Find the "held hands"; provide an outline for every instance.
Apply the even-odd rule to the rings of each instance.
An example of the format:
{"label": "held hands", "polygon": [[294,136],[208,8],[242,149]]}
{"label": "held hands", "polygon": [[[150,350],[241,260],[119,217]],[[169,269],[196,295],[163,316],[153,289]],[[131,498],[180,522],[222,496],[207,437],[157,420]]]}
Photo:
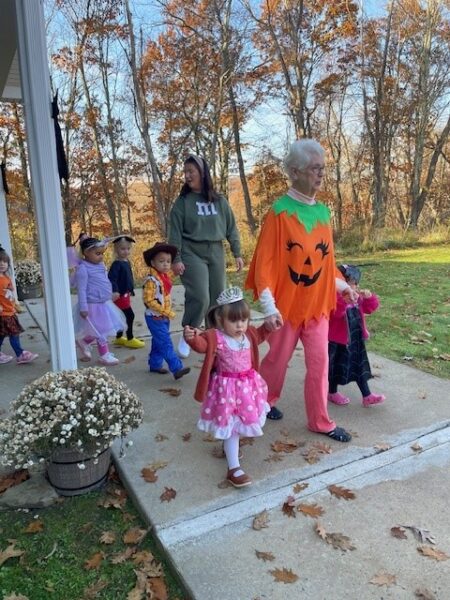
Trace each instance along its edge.
{"label": "held hands", "polygon": [[119,299],[120,295],[118,292],[113,292],[112,297],[112,301],[114,302]]}
{"label": "held hands", "polygon": [[342,293],[344,300],[347,304],[352,304],[357,302],[359,295],[357,291],[348,286],[348,287],[343,290]]}
{"label": "held hands", "polygon": [[185,266],[183,262],[179,262],[172,265],[172,272],[177,276],[182,275],[185,271]]}
{"label": "held hands", "polygon": [[241,257],[237,257],[235,260],[236,267],[236,271],[239,272],[243,269],[244,265],[244,262],[242,258]]}
{"label": "held hands", "polygon": [[282,314],[276,313],[265,318],[264,321],[265,327],[270,331],[274,331],[282,327],[283,325],[283,319],[281,315]]}
{"label": "held hands", "polygon": [[189,341],[195,338],[201,331],[200,329],[191,327],[192,326],[185,326],[183,332],[184,339],[188,342]]}
{"label": "held hands", "polygon": [[368,289],[364,289],[362,290],[358,290],[360,296],[365,299],[369,298],[372,296],[372,292]]}

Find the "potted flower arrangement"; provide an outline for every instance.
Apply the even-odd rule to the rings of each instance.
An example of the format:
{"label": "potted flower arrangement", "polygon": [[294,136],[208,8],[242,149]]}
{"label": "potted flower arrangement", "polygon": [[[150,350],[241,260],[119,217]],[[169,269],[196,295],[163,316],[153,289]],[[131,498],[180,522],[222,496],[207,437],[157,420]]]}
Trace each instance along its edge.
{"label": "potted flower arrangement", "polygon": [[42,293],[41,286],[41,273],[40,264],[33,260],[23,260],[16,264],[14,269],[17,288],[18,299],[21,300],[32,298],[40,297]]}
{"label": "potted flower arrangement", "polygon": [[104,368],[92,367],[84,369],[48,373],[26,386],[10,406],[10,416],[0,422],[0,454],[3,465],[13,465],[17,469],[30,467],[36,462],[46,462],[48,478],[57,491],[63,495],[75,495],[98,488],[105,480],[110,462],[110,447],[117,438],[124,438],[130,431],[138,427],[142,420],[143,408],[140,400],[127,386],[108,373]]}

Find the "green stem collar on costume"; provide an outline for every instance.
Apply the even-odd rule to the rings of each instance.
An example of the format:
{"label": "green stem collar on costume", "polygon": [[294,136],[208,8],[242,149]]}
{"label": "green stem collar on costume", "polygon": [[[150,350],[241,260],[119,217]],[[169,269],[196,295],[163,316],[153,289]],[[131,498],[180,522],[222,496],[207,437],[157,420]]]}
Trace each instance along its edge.
{"label": "green stem collar on costume", "polygon": [[277,216],[284,211],[290,216],[294,215],[303,226],[309,234],[319,223],[326,225],[330,223],[330,212],[327,206],[321,203],[317,203],[312,205],[302,203],[294,199],[287,195],[284,195],[274,202],[272,209]]}

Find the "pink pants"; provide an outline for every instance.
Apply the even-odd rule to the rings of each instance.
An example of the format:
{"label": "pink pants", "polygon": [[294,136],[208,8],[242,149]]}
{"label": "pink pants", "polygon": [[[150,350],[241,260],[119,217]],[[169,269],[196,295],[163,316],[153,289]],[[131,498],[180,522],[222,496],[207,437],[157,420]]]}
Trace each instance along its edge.
{"label": "pink pants", "polygon": [[318,321],[312,320],[294,330],[289,322],[285,323],[282,328],[272,333],[268,339],[270,350],[261,362],[260,373],[267,383],[268,387],[268,402],[272,407],[280,397],[285,378],[287,367],[299,339],[303,342],[306,370],[304,385],[304,394],[308,428],[315,432],[330,432],[337,426],[329,417],[327,407],[328,381],[328,319],[324,316]]}

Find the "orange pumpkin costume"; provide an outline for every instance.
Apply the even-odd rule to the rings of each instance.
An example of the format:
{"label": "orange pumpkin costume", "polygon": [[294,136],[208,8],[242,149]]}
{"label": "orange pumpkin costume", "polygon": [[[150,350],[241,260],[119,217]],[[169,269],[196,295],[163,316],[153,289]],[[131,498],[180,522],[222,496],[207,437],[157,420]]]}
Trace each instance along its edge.
{"label": "orange pumpkin costume", "polygon": [[269,336],[270,350],[261,363],[260,373],[267,383],[269,390],[269,403],[273,406],[280,396],[288,363],[299,338],[304,344],[306,371],[304,396],[309,430],[320,432],[331,432],[336,424],[329,418],[327,408],[328,374],[328,318],[336,303],[336,271],[329,209],[321,203],[305,204],[286,195],[275,201],[263,224],[244,287],[252,289],[256,300],[267,288],[271,292],[277,308],[284,320],[284,326]]}

